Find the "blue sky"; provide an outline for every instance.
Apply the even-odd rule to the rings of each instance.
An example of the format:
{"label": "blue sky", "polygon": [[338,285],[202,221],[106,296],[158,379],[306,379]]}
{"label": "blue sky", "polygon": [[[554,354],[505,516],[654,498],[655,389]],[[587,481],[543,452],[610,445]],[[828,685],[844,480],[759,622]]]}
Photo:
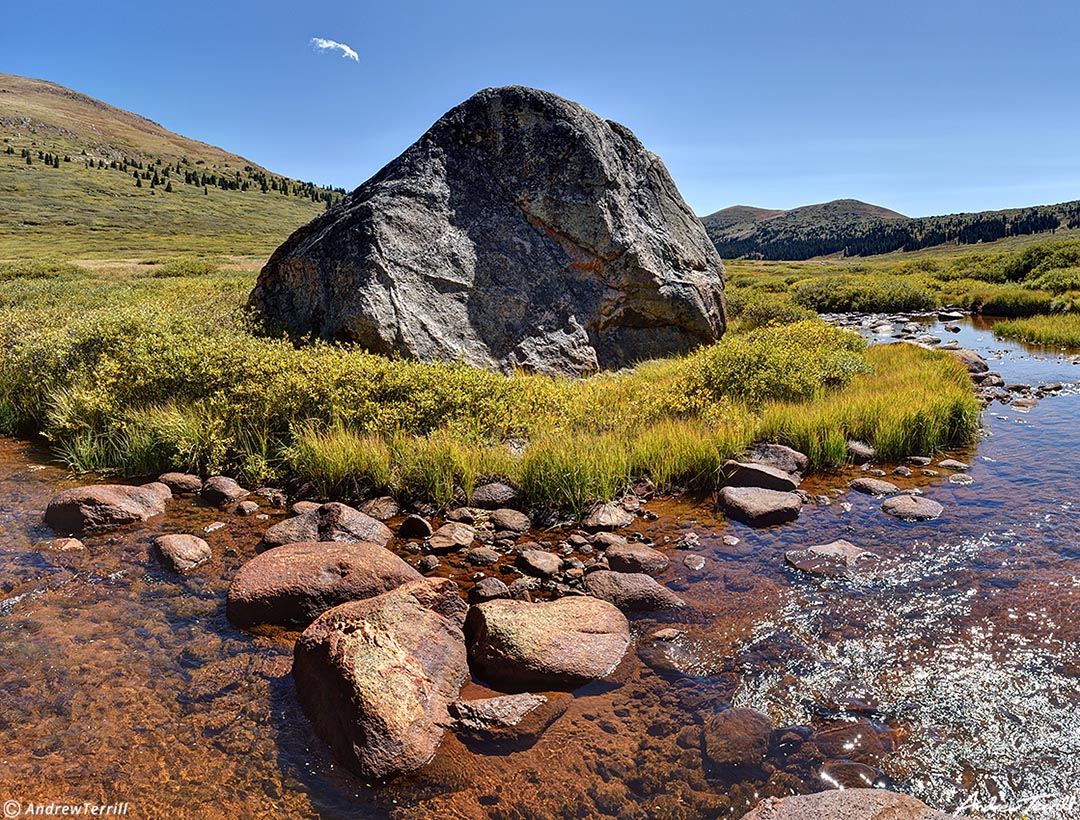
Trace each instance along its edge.
{"label": "blue sky", "polygon": [[[1080,95],[1078,91],[1080,4],[1066,0],[956,0],[775,2],[551,0],[542,3],[393,1],[219,2],[85,4],[60,0],[39,9],[29,5],[8,13],[0,30],[0,71],[48,79],[149,117],[178,132],[226,148],[286,175],[352,189],[412,143],[442,113],[482,87],[515,83],[547,88],[627,125],[664,160],[688,202],[701,215],[736,203],[783,208],[844,197],[864,199],[914,216],[1080,199]],[[346,43],[359,53],[359,61],[311,48],[313,36]]]}

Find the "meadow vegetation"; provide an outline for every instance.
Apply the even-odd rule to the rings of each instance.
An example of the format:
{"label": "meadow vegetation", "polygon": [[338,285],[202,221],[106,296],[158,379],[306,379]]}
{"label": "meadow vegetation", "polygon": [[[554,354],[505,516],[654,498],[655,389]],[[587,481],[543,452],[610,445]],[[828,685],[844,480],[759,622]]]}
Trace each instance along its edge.
{"label": "meadow vegetation", "polygon": [[964,370],[949,356],[908,346],[868,349],[857,335],[823,324],[809,309],[755,287],[725,340],[684,357],[646,362],[631,370],[579,379],[492,373],[455,363],[427,364],[378,357],[348,346],[267,335],[243,307],[255,275],[214,258],[154,259],[155,264],[88,269],[56,261],[24,262],[0,268],[0,428],[7,432],[42,433],[69,469],[148,477],[171,467],[208,474],[227,471],[252,484],[295,478],[314,482],[321,494],[349,499],[385,492],[447,505],[485,480],[503,478],[515,482],[531,503],[579,513],[594,500],[616,496],[637,477],[648,477],[661,489],[683,487],[707,490],[716,485],[723,462],[759,440],[784,442],[807,452],[817,470],[839,465],[847,459],[845,443],[852,436],[873,442],[886,458],[931,452],[969,441],[977,429],[980,409]]}
{"label": "meadow vegetation", "polygon": [[946,249],[920,255],[886,256],[869,259],[818,260],[807,262],[774,262],[737,260],[729,264],[729,304],[737,317],[768,296],[769,312],[783,321],[787,304],[824,313],[857,312],[898,313],[926,311],[950,305],[989,316],[1010,318],[1071,312],[1080,305],[1080,239],[1035,242],[1012,250],[1000,250],[997,245],[961,253]]}

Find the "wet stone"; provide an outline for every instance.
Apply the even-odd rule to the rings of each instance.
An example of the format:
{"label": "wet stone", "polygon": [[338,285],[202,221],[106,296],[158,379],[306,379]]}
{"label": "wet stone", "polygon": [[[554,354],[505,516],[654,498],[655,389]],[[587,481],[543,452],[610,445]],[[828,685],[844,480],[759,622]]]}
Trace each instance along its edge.
{"label": "wet stone", "polygon": [[419,571],[424,574],[427,574],[434,571],[439,568],[440,564],[439,557],[432,555],[426,555],[420,559],[417,565]]}
{"label": "wet stone", "polygon": [[218,475],[207,479],[201,489],[202,498],[209,504],[220,507],[235,503],[247,497],[250,493],[231,478]]}
{"label": "wet stone", "polygon": [[946,459],[939,462],[937,466],[944,469],[956,471],[966,471],[970,469],[969,465],[963,462],[953,459]]}
{"label": "wet stone", "polygon": [[468,597],[470,604],[478,604],[490,600],[510,597],[510,591],[506,584],[499,579],[492,577],[486,577],[479,580],[469,591]]}
{"label": "wet stone", "polygon": [[253,501],[247,500],[242,502],[237,506],[236,511],[238,515],[246,517],[256,514],[260,509],[259,505]]}
{"label": "wet stone", "polygon": [[175,494],[197,494],[201,491],[203,484],[202,478],[197,475],[175,472],[167,472],[158,477],[159,482],[166,485]]}
{"label": "wet stone", "polygon": [[906,521],[928,521],[940,517],[943,512],[943,505],[928,498],[904,495],[887,498],[882,504],[881,508],[884,513]]}
{"label": "wet stone", "polygon": [[621,610],[631,612],[652,611],[685,607],[685,602],[670,590],[648,575],[641,573],[623,573],[606,570],[598,570],[588,574],[585,579],[586,589],[589,595],[615,605]]}
{"label": "wet stone", "polygon": [[455,551],[467,547],[472,544],[475,539],[475,530],[469,525],[457,522],[448,522],[439,527],[429,538],[427,542],[430,549],[437,552]]}
{"label": "wet stone", "polygon": [[632,544],[615,544],[607,548],[606,555],[610,567],[613,571],[632,573],[647,573],[651,574],[662,572],[670,563],[666,555],[659,551],[638,543]]}
{"label": "wet stone", "polygon": [[154,541],[154,545],[161,555],[176,572],[184,573],[210,560],[212,551],[206,541],[193,535],[183,534],[169,534],[157,537]]}
{"label": "wet stone", "polygon": [[848,576],[868,568],[878,561],[878,556],[860,548],[845,540],[838,540],[828,544],[812,546],[804,549],[787,551],[784,556],[787,563],[799,570],[813,574],[823,575],[829,577]]}
{"label": "wet stone", "polygon": [[718,502],[720,507],[727,516],[753,527],[766,527],[795,520],[801,512],[802,500],[798,494],[758,488],[742,487],[723,487],[719,493]]}
{"label": "wet stone", "polygon": [[853,480],[849,482],[849,486],[852,490],[869,495],[879,496],[894,494],[900,492],[900,488],[890,482],[874,478],[868,478],[864,477]]}
{"label": "wet stone", "polygon": [[723,483],[727,486],[738,487],[756,487],[785,492],[790,492],[795,490],[800,482],[798,477],[774,467],[763,464],[727,460],[721,469],[724,479]]}
{"label": "wet stone", "polygon": [[398,533],[399,538],[412,539],[424,539],[430,537],[433,532],[432,527],[429,521],[421,516],[414,514],[409,514],[399,526]]}

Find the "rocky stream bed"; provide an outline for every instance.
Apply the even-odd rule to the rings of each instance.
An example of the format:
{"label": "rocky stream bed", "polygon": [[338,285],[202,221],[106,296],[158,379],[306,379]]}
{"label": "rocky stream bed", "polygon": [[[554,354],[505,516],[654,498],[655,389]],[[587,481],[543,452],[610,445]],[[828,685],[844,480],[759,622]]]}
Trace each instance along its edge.
{"label": "rocky stream bed", "polygon": [[[66,520],[42,523],[49,499],[86,483],[70,480],[33,443],[0,439],[0,797],[27,802],[128,802],[132,816],[385,818],[740,817],[766,797],[872,785],[905,792],[943,811],[1015,820],[1064,820],[1080,815],[1080,615],[1078,368],[1066,354],[1001,342],[969,319],[920,317],[906,334],[981,352],[999,377],[980,377],[987,400],[985,435],[974,449],[896,465],[865,461],[840,474],[810,476],[795,493],[778,478],[783,524],[759,528],[746,511],[724,518],[713,498],[657,498],[644,487],[581,529],[528,519],[494,488],[484,507],[433,518],[372,503],[362,519],[339,505],[302,504],[295,510],[274,494],[234,497],[226,481],[197,496],[174,482],[171,499],[153,489],[137,501],[163,513],[64,542]],[[410,589],[421,577],[456,581],[462,595],[437,582],[378,611],[412,637],[430,681],[470,674],[461,688],[424,690],[446,700],[433,747],[409,745],[416,768],[382,784],[375,756],[341,766],[357,739],[341,738],[332,756],[336,726],[307,719],[331,703],[319,648],[372,615],[369,603],[302,631],[343,593],[351,561],[369,568],[363,583]],[[522,640],[533,652],[569,623],[598,644],[589,658],[574,656],[546,678],[500,642],[510,620],[526,598],[564,606]],[[298,594],[271,545],[315,542],[341,536],[386,545],[386,551],[342,545],[329,577],[320,563]],[[902,332],[912,317],[860,317],[840,320],[883,342]],[[311,549],[291,547],[290,567],[303,566]],[[888,514],[927,507],[934,515]]]}

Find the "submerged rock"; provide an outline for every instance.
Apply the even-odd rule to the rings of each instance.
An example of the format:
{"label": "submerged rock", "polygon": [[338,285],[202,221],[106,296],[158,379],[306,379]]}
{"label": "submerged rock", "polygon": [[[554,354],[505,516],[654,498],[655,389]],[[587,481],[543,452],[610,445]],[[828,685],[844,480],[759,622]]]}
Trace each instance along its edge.
{"label": "submerged rock", "polygon": [[297,331],[356,342],[375,353],[395,353],[424,360],[463,360],[467,364],[505,371],[517,367],[545,373],[578,374],[686,351],[719,338],[725,327],[722,263],[698,218],[684,202],[660,159],[649,153],[626,127],[603,120],[579,105],[543,91],[515,86],[483,90],[442,117],[421,139],[335,207],[294,233],[271,257],[250,297],[250,305]]}
{"label": "submerged rock", "polygon": [[867,568],[879,560],[877,555],[862,549],[845,540],[838,540],[828,544],[811,546],[804,549],[787,551],[784,556],[786,561],[795,568],[810,573],[830,577],[851,575]]}
{"label": "submerged rock", "polygon": [[801,512],[802,498],[796,493],[749,487],[722,487],[718,497],[718,505],[727,516],[754,527],[765,527],[795,520]]}
{"label": "submerged rock", "polygon": [[469,611],[465,625],[471,668],[481,678],[507,691],[572,689],[610,674],[622,659],[630,643],[629,624],[625,616],[612,604],[590,597],[568,597],[545,603],[499,599],[473,606]]}
{"label": "submerged rock", "polygon": [[234,624],[245,626],[267,623],[278,624],[308,624],[326,610],[343,603],[382,594],[404,584],[422,578],[419,573],[393,553],[378,545],[369,543],[306,542],[286,545],[263,552],[243,565],[229,586],[227,601],[227,615]]}
{"label": "submerged rock", "polygon": [[461,605],[454,583],[421,581],[370,599],[343,604],[324,613],[306,629],[295,645],[293,670],[298,700],[317,732],[341,763],[361,776],[384,779],[417,769],[432,758],[450,721],[449,704],[455,701],[468,669],[466,651],[457,616]]}
{"label": "submerged rock", "polygon": [[172,496],[170,489],[162,483],[154,482],[140,486],[120,485],[92,485],[64,490],[50,500],[44,516],[44,522],[57,532],[76,532],[106,529],[138,521],[144,521],[165,511],[165,504]]}
{"label": "submerged rock", "polygon": [[761,765],[768,751],[770,738],[774,727],[768,716],[754,709],[737,708],[721,711],[707,720],[703,729],[703,747],[706,760],[715,767],[741,766],[756,767]]}
{"label": "submerged rock", "polygon": [[518,750],[531,746],[554,721],[564,713],[572,700],[571,696],[565,695],[549,697],[531,693],[520,693],[473,700],[460,700],[450,705],[450,714],[455,718],[454,731],[464,739],[502,745],[509,745]]}
{"label": "submerged rock", "polygon": [[948,815],[932,809],[925,804],[910,796],[875,788],[848,788],[805,795],[796,795],[780,798],[768,798],[744,816],[744,820],[957,820],[954,815]]}

